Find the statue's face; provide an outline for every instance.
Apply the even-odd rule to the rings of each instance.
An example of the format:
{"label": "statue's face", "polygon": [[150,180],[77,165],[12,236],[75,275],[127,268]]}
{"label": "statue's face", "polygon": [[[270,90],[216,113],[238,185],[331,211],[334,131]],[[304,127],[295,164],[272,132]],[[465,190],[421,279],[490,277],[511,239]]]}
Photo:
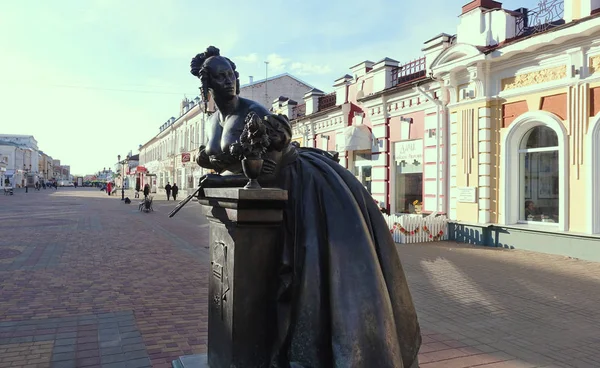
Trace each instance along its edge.
{"label": "statue's face", "polygon": [[209,59],[208,61],[208,68],[210,75],[210,87],[217,96],[233,98],[236,94],[236,76],[229,62],[224,58],[216,56]]}

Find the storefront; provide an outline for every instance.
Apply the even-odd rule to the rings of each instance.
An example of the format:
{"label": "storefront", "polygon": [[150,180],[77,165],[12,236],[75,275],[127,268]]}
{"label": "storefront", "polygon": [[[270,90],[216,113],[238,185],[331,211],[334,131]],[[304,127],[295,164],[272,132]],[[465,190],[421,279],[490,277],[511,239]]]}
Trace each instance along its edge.
{"label": "storefront", "polygon": [[423,192],[423,139],[417,139],[415,140],[402,141],[393,143],[393,147],[394,157],[392,169],[394,182],[394,205],[393,212],[399,214],[422,214]]}

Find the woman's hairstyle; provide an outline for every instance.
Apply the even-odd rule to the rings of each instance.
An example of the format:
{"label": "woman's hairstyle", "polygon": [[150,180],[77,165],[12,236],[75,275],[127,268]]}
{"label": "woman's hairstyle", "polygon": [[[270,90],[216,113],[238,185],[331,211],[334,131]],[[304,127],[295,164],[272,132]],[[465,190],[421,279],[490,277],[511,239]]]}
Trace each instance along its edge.
{"label": "woman's hairstyle", "polygon": [[213,46],[209,46],[205,52],[198,54],[192,59],[190,67],[191,67],[191,74],[197,77],[201,80],[201,90],[202,98],[204,103],[205,111],[207,111],[207,106],[209,98],[208,94],[210,86],[210,75],[206,61],[211,57],[218,56],[223,58],[228,61],[236,77],[236,94],[239,94],[240,90],[239,74],[236,70],[236,65],[229,59],[220,55],[220,50]]}

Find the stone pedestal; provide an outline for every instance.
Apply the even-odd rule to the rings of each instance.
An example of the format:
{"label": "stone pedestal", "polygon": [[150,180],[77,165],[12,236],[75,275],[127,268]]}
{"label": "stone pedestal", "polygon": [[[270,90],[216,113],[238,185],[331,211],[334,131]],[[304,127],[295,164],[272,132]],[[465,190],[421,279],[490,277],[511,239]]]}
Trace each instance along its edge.
{"label": "stone pedestal", "polygon": [[287,191],[269,188],[251,190],[239,188],[209,188],[205,190],[205,197],[199,200],[204,212],[210,223],[210,235],[209,312],[208,339],[208,357],[202,355],[182,357],[173,363],[173,367],[202,367],[221,368],[268,367],[271,343],[274,335],[275,309],[274,299],[277,277],[278,256],[280,248],[284,204],[287,199]]}

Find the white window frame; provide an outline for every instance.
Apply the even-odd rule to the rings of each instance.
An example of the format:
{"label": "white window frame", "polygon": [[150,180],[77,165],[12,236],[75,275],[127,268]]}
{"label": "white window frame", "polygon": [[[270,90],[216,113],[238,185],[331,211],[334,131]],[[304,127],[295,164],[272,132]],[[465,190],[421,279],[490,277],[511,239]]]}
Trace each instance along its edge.
{"label": "white window frame", "polygon": [[[558,224],[556,223],[548,223],[537,221],[529,221],[520,217],[524,212],[525,209],[523,204],[526,202],[523,191],[523,186],[521,181],[524,175],[523,171],[524,160],[520,159],[525,156],[521,155],[536,153],[555,152],[559,151],[559,146],[550,146],[552,147],[528,148],[522,148],[518,150],[519,158],[519,203],[522,204],[519,210],[519,216],[518,223],[555,226]],[[525,136],[533,130],[529,130],[523,136],[521,140],[521,146],[527,143],[525,141]],[[559,196],[559,205],[560,203],[560,194]],[[559,170],[559,176],[560,174],[560,168]]]}
{"label": "white window frame", "polygon": [[[561,121],[556,115],[545,111],[529,111],[517,117],[503,133],[501,154],[502,153],[500,173],[501,173],[500,191],[503,195],[500,201],[500,223],[506,225],[519,224],[520,220],[520,211],[522,206],[520,192],[521,177],[520,162],[520,145],[525,134],[537,126],[546,126],[554,130],[557,135],[558,141],[559,165],[559,223],[552,223],[552,230],[568,231],[569,195],[569,170],[567,150],[568,146],[568,137]],[[537,225],[542,223],[536,222]]]}
{"label": "white window frame", "polygon": [[591,234],[600,234],[600,163],[600,112],[592,120],[588,131],[587,144],[588,159],[590,172],[586,173],[588,180],[586,191],[587,191],[587,198],[592,199],[588,207],[588,232]]}

